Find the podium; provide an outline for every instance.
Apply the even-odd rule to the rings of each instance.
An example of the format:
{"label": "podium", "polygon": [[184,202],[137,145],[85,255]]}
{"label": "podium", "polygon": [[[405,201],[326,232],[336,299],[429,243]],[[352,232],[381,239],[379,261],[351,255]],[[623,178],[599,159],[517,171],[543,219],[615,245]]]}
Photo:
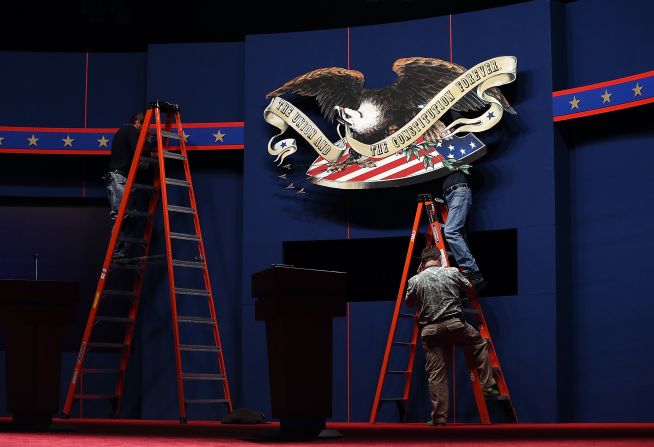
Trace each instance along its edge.
{"label": "podium", "polygon": [[0,325],[6,333],[6,375],[7,407],[12,416],[13,422],[24,426],[46,425],[52,422],[52,415],[58,411],[63,330],[65,326],[74,322],[75,308],[79,299],[79,283],[48,281],[12,280],[0,280]]}
{"label": "podium", "polygon": [[332,416],[332,317],[346,316],[346,292],[347,274],[342,272],[298,268],[289,266],[274,266],[252,275],[252,293],[255,298],[255,319],[266,321],[266,327],[272,410],[272,416],[280,419],[280,433],[283,438],[309,438],[317,436],[324,427],[326,419]]}

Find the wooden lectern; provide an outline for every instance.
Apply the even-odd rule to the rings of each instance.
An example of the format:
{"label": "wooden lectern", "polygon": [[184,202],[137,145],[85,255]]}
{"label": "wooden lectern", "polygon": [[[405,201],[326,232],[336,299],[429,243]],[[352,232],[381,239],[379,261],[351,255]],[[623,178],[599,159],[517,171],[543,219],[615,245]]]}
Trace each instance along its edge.
{"label": "wooden lectern", "polygon": [[272,416],[280,419],[281,436],[289,438],[315,438],[325,426],[325,420],[332,415],[332,317],[346,316],[346,292],[347,274],[342,272],[307,269],[279,265],[254,274],[252,278],[252,295],[256,298],[255,319],[266,321],[267,340],[272,410]]}
{"label": "wooden lectern", "polygon": [[7,407],[15,423],[28,426],[46,425],[52,422],[52,415],[58,411],[63,330],[65,326],[74,322],[76,305],[79,299],[79,284],[69,282],[18,280],[0,280],[0,326],[6,331],[6,371]]}

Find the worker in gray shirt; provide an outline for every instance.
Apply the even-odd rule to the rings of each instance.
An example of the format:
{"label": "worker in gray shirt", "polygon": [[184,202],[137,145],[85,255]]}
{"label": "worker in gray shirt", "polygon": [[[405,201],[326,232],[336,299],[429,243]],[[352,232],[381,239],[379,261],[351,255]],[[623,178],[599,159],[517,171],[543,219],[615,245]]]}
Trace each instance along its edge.
{"label": "worker in gray shirt", "polygon": [[472,284],[455,268],[442,267],[441,254],[435,246],[424,248],[421,255],[421,262],[416,275],[409,279],[405,301],[408,306],[417,306],[419,311],[417,317],[421,332],[421,338],[425,356],[425,366],[433,410],[430,425],[446,425],[449,401],[449,389],[445,358],[447,350],[453,345],[460,345],[471,354],[479,375],[484,396],[490,398],[499,396],[499,392],[490,366],[486,342],[475,328],[465,322],[461,305],[462,293],[470,296],[473,292]]}

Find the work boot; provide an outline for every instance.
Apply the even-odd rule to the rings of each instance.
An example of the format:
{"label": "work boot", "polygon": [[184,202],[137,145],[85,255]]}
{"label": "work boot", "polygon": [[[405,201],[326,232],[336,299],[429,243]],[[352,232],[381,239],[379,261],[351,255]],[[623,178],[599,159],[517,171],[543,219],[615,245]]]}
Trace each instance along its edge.
{"label": "work boot", "polygon": [[482,391],[484,398],[489,399],[493,399],[497,398],[501,396],[501,394],[498,388],[497,384],[495,384],[488,388],[482,390]]}
{"label": "work boot", "polygon": [[464,276],[469,280],[475,289],[477,293],[481,292],[488,284],[479,271],[469,271],[467,272],[463,272]]}

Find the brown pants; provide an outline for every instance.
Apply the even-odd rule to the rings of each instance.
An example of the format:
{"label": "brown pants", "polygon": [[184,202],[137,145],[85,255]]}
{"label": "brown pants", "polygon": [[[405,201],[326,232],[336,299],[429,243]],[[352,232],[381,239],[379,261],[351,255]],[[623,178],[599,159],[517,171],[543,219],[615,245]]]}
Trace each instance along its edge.
{"label": "brown pants", "polygon": [[475,328],[457,318],[424,326],[421,332],[422,343],[425,353],[425,368],[427,375],[431,402],[433,407],[432,420],[435,424],[447,422],[449,402],[449,389],[445,357],[448,353],[449,348],[453,345],[461,346],[472,355],[474,364],[479,374],[482,388],[486,389],[496,384],[489,361],[486,342]]}

